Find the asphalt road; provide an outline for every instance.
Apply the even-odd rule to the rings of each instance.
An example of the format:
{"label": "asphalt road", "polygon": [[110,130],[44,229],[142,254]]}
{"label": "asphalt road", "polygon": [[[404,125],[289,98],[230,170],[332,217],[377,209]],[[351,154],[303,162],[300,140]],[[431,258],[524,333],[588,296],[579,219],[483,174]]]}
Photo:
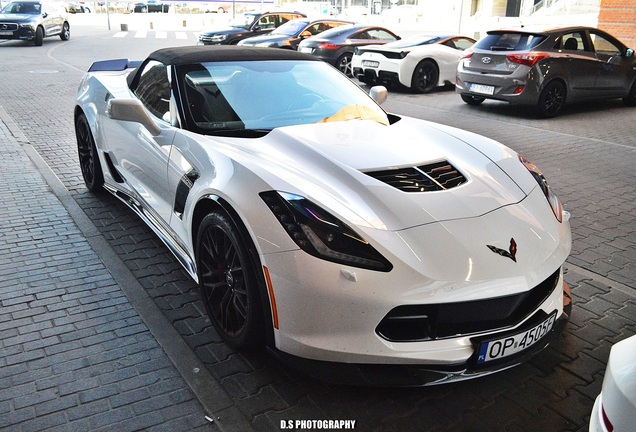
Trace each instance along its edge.
{"label": "asphalt road", "polygon": [[385,106],[386,110],[459,127],[493,138],[524,154],[540,167],[572,215],[573,251],[565,266],[575,303],[572,320],[559,340],[530,362],[499,374],[477,380],[438,387],[407,389],[374,389],[333,385],[310,379],[280,364],[267,354],[235,352],[220,342],[205,317],[196,288],[159,240],[134,215],[112,197],[92,195],[85,190],[77,163],[72,116],[75,91],[83,73],[93,61],[111,58],[141,59],[156,48],[196,44],[196,28],[190,26],[138,23],[123,34],[119,22],[84,25],[76,17],[69,42],[46,38],[41,48],[21,42],[0,42],[0,107],[6,111],[123,262],[236,407],[236,411],[254,430],[279,431],[283,421],[318,419],[356,420],[356,430],[367,431],[586,431],[593,402],[600,389],[610,344],[636,333],[636,175],[636,109],[625,107],[620,100],[571,105],[558,119],[538,120],[526,109],[488,101],[476,108],[464,104],[452,88],[443,88],[425,96],[401,91],[392,91]]}

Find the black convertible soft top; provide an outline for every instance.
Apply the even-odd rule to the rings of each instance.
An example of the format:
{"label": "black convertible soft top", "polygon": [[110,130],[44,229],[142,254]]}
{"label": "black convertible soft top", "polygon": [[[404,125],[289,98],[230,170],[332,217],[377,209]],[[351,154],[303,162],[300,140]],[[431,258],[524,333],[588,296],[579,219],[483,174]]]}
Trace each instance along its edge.
{"label": "black convertible soft top", "polygon": [[177,47],[160,49],[150,54],[148,58],[154,60],[158,61],[166,65],[176,65],[193,64],[205,62],[248,61],[289,60],[320,61],[317,57],[285,49],[278,49],[266,47],[253,47],[229,45],[210,45],[206,46]]}

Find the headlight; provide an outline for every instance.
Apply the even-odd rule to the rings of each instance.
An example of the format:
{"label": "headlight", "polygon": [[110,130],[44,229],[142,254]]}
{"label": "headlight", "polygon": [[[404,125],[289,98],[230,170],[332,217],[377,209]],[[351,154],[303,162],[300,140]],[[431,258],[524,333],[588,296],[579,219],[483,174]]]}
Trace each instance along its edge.
{"label": "headlight", "polygon": [[227,37],[227,35],[223,34],[219,35],[214,35],[210,37],[210,40],[213,41],[217,42],[224,41]]}
{"label": "headlight", "polygon": [[563,216],[563,207],[558,197],[553,193],[541,171],[531,162],[521,155],[518,155],[520,161],[532,175],[540,186],[550,205],[555,216],[559,222],[562,222]]}
{"label": "headlight", "polygon": [[19,27],[22,28],[33,30],[34,30],[34,25],[30,23],[25,23],[27,24],[19,24]]}
{"label": "headlight", "polygon": [[288,234],[302,250],[316,257],[329,261],[372,270],[387,272],[393,268],[392,264],[387,260],[365,240],[344,223],[328,212],[304,197],[284,192],[271,191],[261,193],[260,195]]}

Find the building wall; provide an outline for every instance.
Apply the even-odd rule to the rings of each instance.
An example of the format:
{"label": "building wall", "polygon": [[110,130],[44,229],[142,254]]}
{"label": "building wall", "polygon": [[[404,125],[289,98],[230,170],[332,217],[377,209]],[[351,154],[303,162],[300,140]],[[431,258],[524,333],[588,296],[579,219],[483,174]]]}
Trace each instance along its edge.
{"label": "building wall", "polygon": [[629,47],[636,49],[636,1],[632,0],[601,0],[601,5],[598,22],[599,28],[608,32],[618,38]]}

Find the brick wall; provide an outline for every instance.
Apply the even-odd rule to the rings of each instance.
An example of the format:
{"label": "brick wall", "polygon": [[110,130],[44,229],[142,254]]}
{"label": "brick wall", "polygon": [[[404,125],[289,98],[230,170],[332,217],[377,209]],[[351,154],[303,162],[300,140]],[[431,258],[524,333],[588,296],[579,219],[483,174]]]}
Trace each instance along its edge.
{"label": "brick wall", "polygon": [[636,49],[636,1],[632,0],[601,0],[601,6],[598,25],[599,28],[608,32],[619,39],[629,47]]}

